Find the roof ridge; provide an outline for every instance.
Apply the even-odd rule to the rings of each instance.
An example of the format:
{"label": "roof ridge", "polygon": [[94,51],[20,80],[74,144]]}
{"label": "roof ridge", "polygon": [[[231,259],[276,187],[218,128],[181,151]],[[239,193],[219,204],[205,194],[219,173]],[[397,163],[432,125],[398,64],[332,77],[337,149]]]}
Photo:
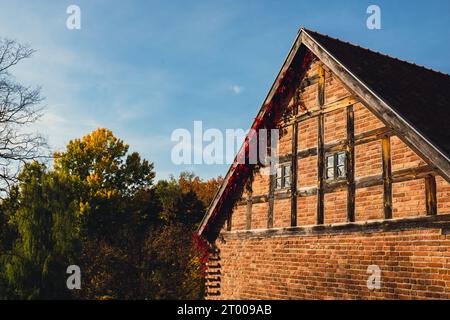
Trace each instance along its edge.
{"label": "roof ridge", "polygon": [[450,77],[450,74],[421,65],[419,65],[413,62],[405,60],[377,51],[347,41],[324,34],[314,31],[303,27],[299,30],[305,30],[308,34],[308,32],[317,34],[324,37],[355,47],[373,53],[378,54],[378,55],[404,63],[429,71],[448,77]]}

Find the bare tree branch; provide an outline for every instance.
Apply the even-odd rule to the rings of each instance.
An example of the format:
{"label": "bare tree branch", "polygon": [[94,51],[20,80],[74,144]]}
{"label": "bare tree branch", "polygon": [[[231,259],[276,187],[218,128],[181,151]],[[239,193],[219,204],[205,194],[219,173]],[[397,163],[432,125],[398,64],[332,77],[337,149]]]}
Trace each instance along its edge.
{"label": "bare tree branch", "polygon": [[30,125],[36,122],[42,116],[42,108],[40,104],[42,100],[40,87],[34,88],[17,83],[11,73],[11,68],[24,59],[31,57],[35,51],[28,46],[20,44],[13,40],[7,39],[0,39],[0,195],[3,195],[9,191],[12,185],[16,184],[18,174],[22,166],[25,162],[44,157],[42,154],[46,146],[45,140],[38,134],[30,133],[26,131]]}

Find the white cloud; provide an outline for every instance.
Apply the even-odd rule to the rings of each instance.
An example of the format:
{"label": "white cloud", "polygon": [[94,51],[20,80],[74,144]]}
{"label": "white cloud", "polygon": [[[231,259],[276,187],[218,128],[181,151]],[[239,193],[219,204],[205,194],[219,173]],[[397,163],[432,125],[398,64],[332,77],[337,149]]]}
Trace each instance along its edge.
{"label": "white cloud", "polygon": [[242,86],[237,85],[233,85],[232,84],[231,89],[235,94],[240,94],[244,89],[244,87]]}

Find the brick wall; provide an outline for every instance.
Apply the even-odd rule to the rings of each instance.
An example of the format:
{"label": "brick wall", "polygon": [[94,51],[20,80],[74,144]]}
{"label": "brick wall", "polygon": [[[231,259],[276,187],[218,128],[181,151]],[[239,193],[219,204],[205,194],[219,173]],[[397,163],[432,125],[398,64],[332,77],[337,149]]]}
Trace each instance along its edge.
{"label": "brick wall", "polygon": [[[448,235],[442,235],[440,229],[432,229],[360,234],[280,237],[276,238],[248,239],[225,239],[225,243],[219,243],[221,271],[219,295],[208,298],[233,299],[413,299],[437,298],[450,299],[450,249],[450,239]],[[369,265],[378,265],[381,270],[381,287],[372,291],[367,288],[367,269]]]}
{"label": "brick wall", "polygon": [[372,142],[355,146],[355,176],[356,178],[374,175],[378,175],[382,174],[382,149],[380,141],[374,141]]}
{"label": "brick wall", "polygon": [[290,218],[291,220],[291,200],[289,199],[282,199],[278,200],[275,200],[274,203],[273,225],[274,228],[279,228],[289,226],[291,225]]}
{"label": "brick wall", "polygon": [[355,221],[367,221],[380,219],[384,219],[383,202],[383,186],[371,186],[373,187],[362,188],[356,189],[355,202]]}
{"label": "brick wall", "polygon": [[393,194],[392,198],[393,206],[393,217],[398,218],[416,216],[425,216],[426,212],[425,195],[425,184],[423,179],[414,180],[398,183],[393,183]]}
{"label": "brick wall", "polygon": [[324,197],[324,215],[325,219],[324,220],[325,224],[343,223],[347,221],[347,191],[337,191],[339,192],[326,193]]}

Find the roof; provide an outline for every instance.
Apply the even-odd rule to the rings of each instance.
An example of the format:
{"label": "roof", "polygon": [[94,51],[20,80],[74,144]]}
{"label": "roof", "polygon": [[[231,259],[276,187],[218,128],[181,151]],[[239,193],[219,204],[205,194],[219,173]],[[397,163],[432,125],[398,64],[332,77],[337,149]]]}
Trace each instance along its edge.
{"label": "roof", "polygon": [[450,158],[450,76],[442,73],[382,54],[305,29],[306,32],[310,35],[338,60],[342,64],[346,66],[352,73],[381,97],[397,112],[431,142]]}
{"label": "roof", "polygon": [[[256,119],[263,119],[266,115],[267,106],[272,104],[273,100],[279,98],[276,93],[283,84],[283,78],[287,70],[294,68],[301,68],[303,64],[298,64],[299,56],[305,56],[305,51],[311,52],[333,71],[365,104],[370,110],[382,118],[391,128],[400,133],[400,137],[442,175],[450,183],[450,131],[448,127],[450,120],[450,76],[439,72],[435,71],[345,42],[302,28],[299,32],[289,53],[260,110]],[[210,224],[222,223],[225,218],[222,207],[223,201],[232,201],[229,195],[235,188],[229,188],[235,177],[241,174],[237,169],[237,159],[231,166],[199,227],[197,232],[201,237],[206,229],[207,238],[212,239],[218,234],[218,227],[211,228]],[[245,141],[239,152],[240,155],[245,149]],[[216,219],[218,214],[220,219]]]}

